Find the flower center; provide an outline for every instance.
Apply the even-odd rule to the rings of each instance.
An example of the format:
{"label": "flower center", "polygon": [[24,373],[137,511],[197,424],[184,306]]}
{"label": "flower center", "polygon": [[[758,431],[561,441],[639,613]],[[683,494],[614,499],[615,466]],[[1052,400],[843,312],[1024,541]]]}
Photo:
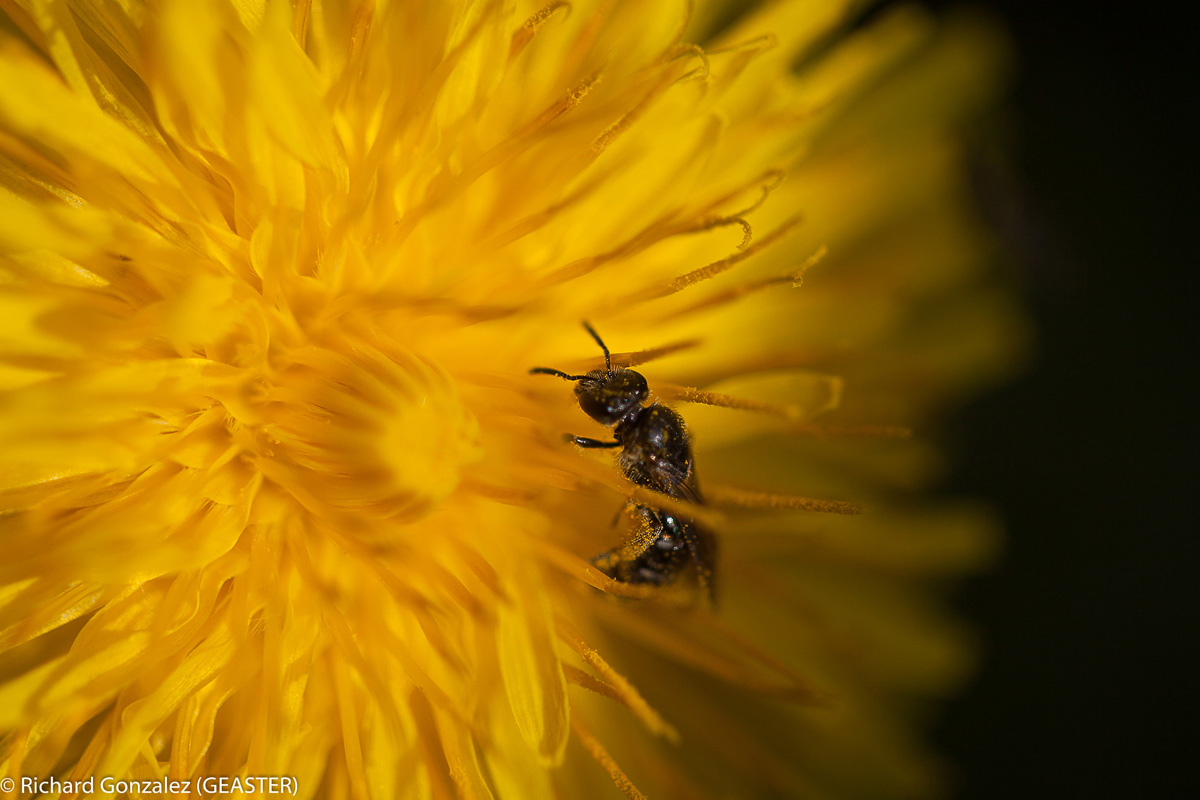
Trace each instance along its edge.
{"label": "flower center", "polygon": [[479,427],[474,415],[463,405],[452,379],[441,369],[411,353],[395,348],[386,353],[357,341],[337,348],[306,346],[290,353],[291,362],[278,377],[278,384],[268,395],[274,400],[267,432],[273,443],[273,463],[283,474],[283,481],[303,505],[317,505],[336,512],[356,512],[377,519],[412,522],[429,513],[457,487],[462,467],[480,457]]}

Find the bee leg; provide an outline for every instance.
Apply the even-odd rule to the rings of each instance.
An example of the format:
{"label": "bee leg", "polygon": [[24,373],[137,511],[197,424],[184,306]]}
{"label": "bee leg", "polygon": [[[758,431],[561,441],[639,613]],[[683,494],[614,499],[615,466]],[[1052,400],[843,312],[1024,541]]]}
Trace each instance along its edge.
{"label": "bee leg", "polygon": [[623,544],[591,558],[591,564],[611,578],[626,583],[650,583],[659,584],[663,582],[660,576],[646,574],[639,560],[660,537],[662,526],[654,510],[630,501],[623,510],[632,516],[637,527]]}
{"label": "bee leg", "polygon": [[621,447],[621,443],[615,440],[610,442],[584,437],[577,436],[570,434],[565,434],[563,440],[584,448],[614,448]]}
{"label": "bee leg", "polygon": [[641,522],[643,528],[645,523],[642,520],[641,508],[634,500],[628,500],[626,504],[615,512],[609,527],[615,527],[623,514],[628,514],[633,518],[635,525]]}

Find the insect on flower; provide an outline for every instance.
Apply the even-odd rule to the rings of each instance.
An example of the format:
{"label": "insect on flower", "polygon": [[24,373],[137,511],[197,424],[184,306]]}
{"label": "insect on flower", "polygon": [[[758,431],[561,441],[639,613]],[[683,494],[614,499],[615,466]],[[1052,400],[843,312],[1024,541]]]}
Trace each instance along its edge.
{"label": "insect on flower", "polygon": [[[552,375],[576,382],[575,395],[582,410],[596,421],[613,428],[614,440],[606,441],[568,434],[565,439],[583,448],[622,448],[617,462],[626,478],[635,484],[689,503],[703,503],[694,470],[691,442],[682,416],[672,409],[656,402],[644,406],[650,392],[644,375],[624,367],[613,368],[609,350],[595,330],[585,321],[584,327],[602,349],[606,367],[575,376],[547,367],[534,367],[530,373]],[[692,520],[653,505],[630,501],[626,508],[637,528],[622,545],[595,556],[591,563],[611,578],[626,583],[660,586],[672,583],[689,563],[694,566],[696,579],[701,590],[710,600],[713,594],[715,549],[714,535]]]}

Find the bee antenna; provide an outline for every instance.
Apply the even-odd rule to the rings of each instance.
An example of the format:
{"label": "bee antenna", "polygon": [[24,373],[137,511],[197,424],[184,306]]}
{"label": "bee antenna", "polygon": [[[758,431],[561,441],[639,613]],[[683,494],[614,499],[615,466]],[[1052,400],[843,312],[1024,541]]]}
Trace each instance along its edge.
{"label": "bee antenna", "polygon": [[604,354],[605,358],[607,372],[611,375],[612,371],[610,352],[600,336],[585,319],[582,323],[584,327],[601,348]]}
{"label": "bee antenna", "polygon": [[555,369],[542,367],[535,367],[530,370],[530,374],[547,374],[563,378],[568,380],[575,381],[583,380],[586,376],[582,375],[571,375]]}

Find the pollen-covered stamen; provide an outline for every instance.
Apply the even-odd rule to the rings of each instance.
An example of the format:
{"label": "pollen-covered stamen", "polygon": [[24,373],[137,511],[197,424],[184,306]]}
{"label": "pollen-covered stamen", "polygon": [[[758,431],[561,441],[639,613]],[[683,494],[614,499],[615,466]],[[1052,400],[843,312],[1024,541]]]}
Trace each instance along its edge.
{"label": "pollen-covered stamen", "polygon": [[641,792],[637,788],[586,725],[582,721],[580,713],[576,712],[571,717],[571,727],[580,742],[588,753],[609,775],[613,782],[629,800],[647,800],[646,796]]}
{"label": "pollen-covered stamen", "polygon": [[527,19],[519,29],[512,34],[508,59],[510,64],[517,58],[534,37],[545,22],[558,11],[563,10],[568,14],[571,8],[570,3],[563,0],[553,0]]}
{"label": "pollen-covered stamen", "polygon": [[[555,621],[559,637],[599,674],[601,683],[604,689],[597,689],[628,706],[651,731],[673,742],[679,742],[679,734],[654,708],[650,706],[633,685],[604,659],[598,651],[588,645],[571,624],[561,617]],[[580,680],[581,684],[585,684],[586,680]]]}
{"label": "pollen-covered stamen", "polygon": [[[806,422],[840,406],[846,382],[842,377],[793,367],[793,369],[767,372],[758,370],[730,370],[726,380],[763,373],[756,377],[769,381],[771,377],[786,378],[789,382],[783,395],[789,401],[760,400],[748,395],[748,391],[765,391],[763,387],[754,387],[754,379],[742,383],[743,393],[727,393],[704,390],[695,387],[666,383],[657,383],[661,395],[667,399],[715,407],[747,411],[779,417],[795,424]],[[802,382],[804,389],[803,394],[798,390]],[[775,388],[774,392],[777,397],[781,390]]]}
{"label": "pollen-covered stamen", "polygon": [[740,246],[741,252],[680,276],[669,283],[667,294],[673,293],[705,280],[712,278],[730,269],[737,264],[773,244],[802,222],[802,216],[796,216],[783,223],[765,237],[757,242],[752,247]]}
{"label": "pollen-covered stamen", "polygon": [[682,275],[663,284],[651,286],[623,297],[616,303],[617,307],[659,299],[681,291],[693,285],[720,275],[778,241],[803,221],[800,215],[786,221],[764,237],[740,249],[734,254]]}
{"label": "pollen-covered stamen", "polygon": [[[576,259],[548,273],[536,288],[546,289],[584,276],[611,263],[633,256],[660,242],[676,236],[699,233],[727,226],[740,226],[744,233],[737,249],[744,254],[751,243],[752,231],[745,215],[759,207],[782,180],[783,171],[772,169],[730,191],[726,191],[700,206],[682,208],[667,216],[652,220],[637,232],[606,251]],[[550,220],[550,209],[522,221],[504,234],[501,244],[513,240]],[[748,207],[732,213],[722,213],[719,209],[756,187],[760,190],[760,197]],[[551,208],[557,211],[576,202],[591,192],[593,187],[590,182]],[[714,143],[703,139],[696,145],[695,158]]]}
{"label": "pollen-covered stamen", "polygon": [[806,411],[800,404],[790,403],[776,403],[761,401],[715,392],[706,391],[696,388],[660,382],[656,384],[658,393],[668,399],[734,409],[752,411],[790,419],[798,419],[805,415]]}
{"label": "pollen-covered stamen", "polygon": [[723,227],[740,227],[742,231],[742,239],[737,246],[737,250],[744,250],[751,242],[753,238],[753,229],[749,222],[740,215],[721,216],[715,215],[705,215],[665,229],[666,236],[672,236],[710,231]]}
{"label": "pollen-covered stamen", "polygon": [[[538,289],[549,288],[584,276],[613,262],[633,256],[662,241],[678,236],[700,233],[723,227],[739,226],[744,234],[736,249],[742,254],[749,255],[753,231],[745,215],[758,208],[781,181],[784,174],[779,170],[769,170],[751,181],[721,195],[701,206],[698,211],[692,208],[682,209],[670,216],[653,220],[632,236],[607,251],[577,259],[549,273]],[[749,206],[733,213],[721,213],[719,209],[755,187],[760,189],[760,197]],[[524,222],[520,230],[526,231],[530,225],[545,222],[545,215],[540,215]],[[563,203],[575,202],[583,194],[581,190]],[[697,157],[704,146],[703,141],[698,147]],[[509,233],[506,240],[514,239],[514,233]]]}
{"label": "pollen-covered stamen", "polygon": [[660,242],[675,236],[690,234],[730,225],[737,225],[743,227],[743,238],[738,250],[746,254],[746,223],[738,218],[714,218],[710,216],[703,216],[683,223],[675,223],[661,219],[653,221],[632,236],[606,251],[574,260],[550,272],[538,286],[539,290],[547,289],[585,276],[600,268],[637,254]]}
{"label": "pollen-covered stamen", "polygon": [[763,206],[773,191],[780,186],[786,175],[783,169],[773,168],[766,171],[754,183],[761,183],[760,195],[756,201],[749,206],[737,212],[734,216],[747,216]]}
{"label": "pollen-covered stamen", "polygon": [[709,64],[703,50],[698,45],[680,45],[673,48],[664,55],[661,63],[668,64],[680,58],[692,55],[699,57],[702,63],[700,68],[690,70],[681,75],[677,75],[671,70],[665,70],[655,85],[651,87],[635,105],[607,128],[593,141],[591,152],[593,158],[597,157],[610,147],[618,138],[632,127],[654,104],[664,93],[677,84],[697,79],[704,80],[709,74]]}
{"label": "pollen-covered stamen", "polygon": [[750,508],[786,510],[795,510],[846,515],[854,515],[863,513],[864,507],[855,503],[765,492],[757,492],[716,485],[706,485],[706,496],[715,505],[729,505]]}
{"label": "pollen-covered stamen", "polygon": [[690,339],[658,347],[612,355],[613,363],[623,367],[631,367],[650,362],[672,354],[694,348],[701,344],[701,339]]}
{"label": "pollen-covered stamen", "polygon": [[675,312],[675,316],[683,316],[733,302],[753,293],[776,286],[789,285],[793,288],[800,288],[807,271],[827,256],[827,248],[822,246],[796,269],[782,275],[772,276],[749,282],[712,294]]}

